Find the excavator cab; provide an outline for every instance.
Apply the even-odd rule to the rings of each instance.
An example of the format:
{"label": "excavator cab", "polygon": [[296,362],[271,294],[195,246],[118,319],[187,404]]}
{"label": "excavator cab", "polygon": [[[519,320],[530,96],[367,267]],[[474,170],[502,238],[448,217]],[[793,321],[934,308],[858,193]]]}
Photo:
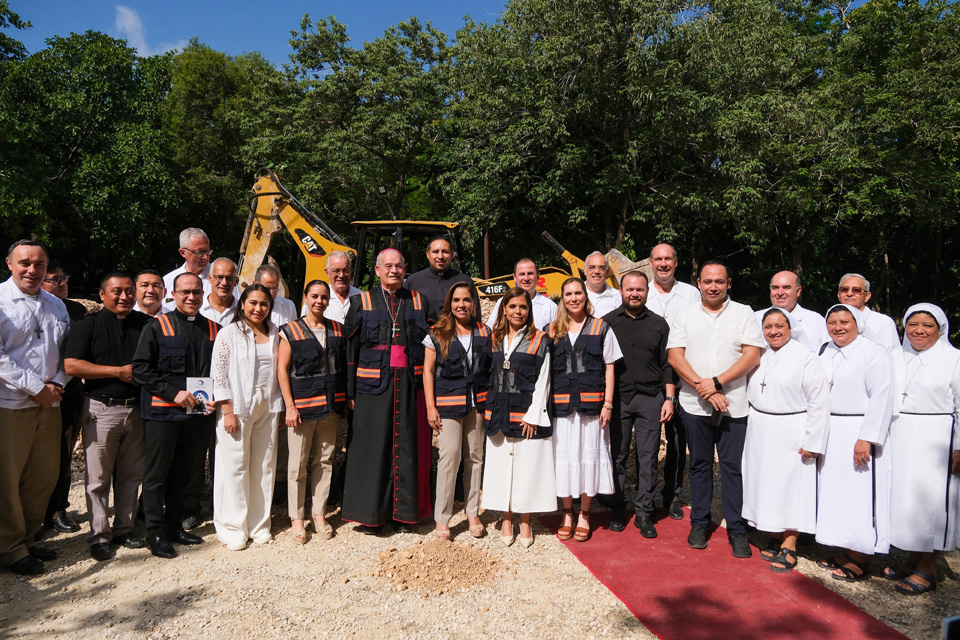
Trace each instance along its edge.
{"label": "excavator cab", "polygon": [[377,257],[381,251],[391,248],[400,250],[407,262],[406,274],[411,274],[428,266],[425,258],[430,239],[439,236],[447,238],[454,250],[453,267],[463,272],[467,265],[463,262],[462,231],[459,223],[437,221],[383,220],[381,221],[357,221],[352,223],[358,232],[357,258],[354,262],[354,286],[363,289],[373,286],[375,277],[373,268]]}

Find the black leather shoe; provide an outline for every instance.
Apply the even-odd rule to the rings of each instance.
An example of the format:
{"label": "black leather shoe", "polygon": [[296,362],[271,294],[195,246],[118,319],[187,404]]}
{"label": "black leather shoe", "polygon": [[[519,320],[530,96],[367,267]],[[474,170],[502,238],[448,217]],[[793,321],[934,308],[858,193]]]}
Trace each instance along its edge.
{"label": "black leather shoe", "polygon": [[196,528],[202,524],[200,517],[196,515],[190,515],[185,518],[182,522],[182,528],[187,531],[189,531]]}
{"label": "black leather shoe", "polygon": [[732,556],[739,558],[749,558],[753,555],[746,534],[734,534],[730,534],[728,538],[732,549]]}
{"label": "black leather shoe", "polygon": [[144,540],[138,537],[132,532],[127,532],[114,537],[111,541],[111,544],[131,549],[136,549],[143,548],[145,544]]}
{"label": "black leather shoe", "polygon": [[412,525],[402,522],[393,519],[392,524],[395,533],[412,533],[413,531]]}
{"label": "black leather shoe", "polygon": [[44,571],[44,567],[43,562],[32,556],[28,555],[23,558],[7,566],[7,569],[16,574],[25,576],[38,575]]}
{"label": "black leather shoe", "polygon": [[614,507],[612,513],[610,521],[608,526],[610,531],[616,532],[620,532],[624,531],[626,524],[625,507],[621,506],[619,507]]}
{"label": "black leather shoe", "polygon": [[198,545],[204,542],[202,538],[193,534],[187,532],[182,529],[171,533],[171,539],[176,542],[183,545]]}
{"label": "black leather shoe", "polygon": [[649,515],[645,514],[643,515],[637,515],[634,521],[635,526],[640,530],[641,535],[645,538],[656,538],[658,534],[654,525]]}
{"label": "black leather shoe", "polygon": [[361,530],[364,534],[369,535],[379,535],[382,531],[384,525],[371,526],[365,525],[361,525]]}
{"label": "black leather shoe", "polygon": [[146,541],[148,547],[150,548],[152,555],[161,558],[169,559],[176,558],[178,554],[176,551],[167,539],[156,536],[147,536]]}
{"label": "black leather shoe", "polygon": [[58,557],[58,552],[52,548],[39,545],[35,545],[27,550],[29,555],[41,561],[47,561],[55,559]]}
{"label": "black leather shoe", "polygon": [[705,549],[707,546],[708,532],[706,527],[698,526],[693,526],[688,537],[688,545],[694,549]]}
{"label": "black leather shoe", "polygon": [[113,556],[113,551],[108,543],[95,543],[90,546],[90,553],[91,557],[98,561],[105,561],[111,559]]}
{"label": "black leather shoe", "polygon": [[52,528],[61,533],[75,533],[80,531],[81,527],[76,522],[66,515],[65,515],[51,519]]}
{"label": "black leather shoe", "polygon": [[684,516],[681,503],[678,497],[674,497],[670,503],[667,510],[668,515],[672,518],[676,520],[682,520]]}

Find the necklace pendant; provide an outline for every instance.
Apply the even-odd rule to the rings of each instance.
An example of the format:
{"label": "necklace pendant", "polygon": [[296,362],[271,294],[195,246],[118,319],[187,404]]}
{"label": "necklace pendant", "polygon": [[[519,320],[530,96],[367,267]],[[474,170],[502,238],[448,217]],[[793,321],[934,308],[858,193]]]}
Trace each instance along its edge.
{"label": "necklace pendant", "polygon": [[509,359],[505,359],[503,365],[503,369],[508,371],[511,367],[511,363]]}
{"label": "necklace pendant", "polygon": [[42,337],[42,333],[43,333],[42,329],[38,326],[35,330],[34,332],[37,339],[41,339]]}
{"label": "necklace pendant", "polygon": [[762,394],[765,390],[766,385],[767,386],[762,380],[760,387],[761,385],[761,392]]}

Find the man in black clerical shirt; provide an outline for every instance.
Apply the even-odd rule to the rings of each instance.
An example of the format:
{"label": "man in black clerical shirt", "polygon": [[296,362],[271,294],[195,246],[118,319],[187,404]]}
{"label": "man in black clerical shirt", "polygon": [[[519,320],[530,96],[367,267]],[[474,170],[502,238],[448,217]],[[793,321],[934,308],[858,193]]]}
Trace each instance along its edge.
{"label": "man in black clerical shirt", "polygon": [[[212,349],[220,325],[198,314],[204,293],[202,282],[195,274],[184,272],[175,277],[172,292],[177,309],[159,316],[144,327],[132,364],[133,379],[141,386],[141,414],[144,420],[146,465],[142,491],[146,523],[147,543],[154,556],[173,559],[177,554],[170,542],[190,545],[203,543],[203,539],[187,532],[182,527],[185,491],[194,474],[203,472],[203,452],[214,424],[214,415],[188,414],[187,410],[202,404],[186,388],[187,377],[209,377]],[[213,404],[208,404],[208,410],[213,411]]]}
{"label": "man in black clerical shirt", "polygon": [[[85,397],[82,425],[85,462],[85,482],[87,509],[90,517],[91,531],[88,537],[91,556],[100,562],[112,557],[111,543],[134,549],[143,547],[145,542],[133,533],[139,488],[144,474],[144,430],[139,408],[140,390],[133,379],[132,362],[142,329],[151,320],[148,315],[132,310],[137,300],[134,279],[124,272],[112,272],[102,278],[99,292],[104,309],[79,321],[70,331],[64,351],[64,368],[68,374],[84,380]],[[111,528],[109,514],[110,484],[113,485],[115,517]]]}
{"label": "man in black clerical shirt", "polygon": [[666,350],[669,328],[667,322],[646,308],[648,278],[643,272],[633,271],[621,277],[622,305],[604,317],[614,331],[624,356],[615,363],[616,380],[613,418],[610,425],[611,452],[615,467],[614,481],[615,491],[610,527],[611,531],[623,531],[626,524],[624,486],[632,433],[636,439],[637,474],[636,525],[643,537],[652,538],[658,534],[651,519],[654,508],[654,491],[656,487],[661,424],[670,420],[674,412],[675,385]]}
{"label": "man in black clerical shirt", "polygon": [[450,240],[442,236],[438,236],[431,239],[426,256],[430,266],[410,275],[403,284],[404,288],[413,291],[417,291],[429,301],[433,309],[439,313],[443,308],[447,292],[455,284],[459,282],[466,282],[471,283],[471,293],[474,299],[474,304],[479,313],[480,306],[479,297],[470,277],[452,268],[453,252]]}

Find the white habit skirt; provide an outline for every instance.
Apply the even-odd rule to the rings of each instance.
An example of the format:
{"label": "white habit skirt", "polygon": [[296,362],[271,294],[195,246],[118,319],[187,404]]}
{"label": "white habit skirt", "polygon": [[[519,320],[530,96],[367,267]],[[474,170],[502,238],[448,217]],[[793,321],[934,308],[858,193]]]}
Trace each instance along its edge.
{"label": "white habit skirt", "polygon": [[599,416],[583,416],[576,411],[569,416],[555,418],[553,439],[556,465],[556,474],[557,496],[562,497],[578,497],[582,494],[593,497],[599,493],[609,495],[614,493],[613,474],[613,467],[611,455],[609,426],[601,430]]}
{"label": "white habit skirt", "polygon": [[872,447],[876,456],[865,466],[854,466],[853,452],[863,420],[863,416],[840,416],[832,414],[830,420],[830,432],[825,454],[821,458],[818,483],[817,542],[870,555],[888,553],[890,544],[889,532],[890,452],[884,447]]}
{"label": "white habit skirt", "polygon": [[750,408],[742,464],[743,488],[743,502],[742,515],[751,525],[764,532],[779,532],[794,530],[806,533],[815,533],[817,501],[817,460],[804,460],[798,452],[805,436],[807,417],[805,412],[792,415],[772,415]]}
{"label": "white habit skirt", "polygon": [[903,550],[916,552],[949,551],[956,547],[958,531],[957,522],[960,499],[960,477],[950,474],[951,446],[954,419],[949,415],[929,415],[901,414],[891,425],[892,488],[891,493],[891,544]]}
{"label": "white habit skirt", "polygon": [[487,438],[482,489],[481,507],[491,510],[524,513],[551,512],[557,509],[554,457],[552,438],[534,439],[508,438],[499,432]]}

